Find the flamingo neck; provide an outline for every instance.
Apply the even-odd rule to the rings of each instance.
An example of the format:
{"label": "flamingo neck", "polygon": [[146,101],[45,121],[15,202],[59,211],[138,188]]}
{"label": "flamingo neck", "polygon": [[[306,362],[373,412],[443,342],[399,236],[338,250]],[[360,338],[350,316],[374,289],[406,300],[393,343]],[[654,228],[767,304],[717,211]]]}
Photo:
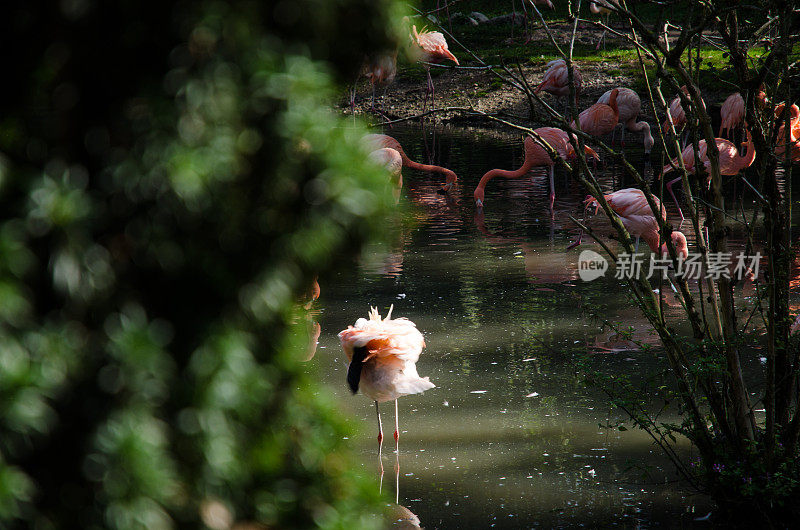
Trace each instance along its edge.
{"label": "flamingo neck", "polygon": [[611,108],[614,113],[614,115],[618,117],[618,109],[616,101],[617,99],[617,93],[618,95],[617,89],[613,90],[609,98],[609,100],[608,104]]}
{"label": "flamingo neck", "polygon": [[627,127],[630,131],[635,132],[643,132],[644,136],[645,136],[644,140],[645,152],[649,153],[655,143],[651,133],[650,125],[644,121],[637,122],[635,117],[628,122]]}
{"label": "flamingo neck", "polygon": [[657,231],[652,230],[642,233],[640,237],[646,242],[648,246],[653,252],[658,253],[660,249],[659,242],[659,235]]}
{"label": "flamingo neck", "polygon": [[746,155],[743,156],[739,155],[739,160],[740,168],[745,168],[750,166],[754,162],[756,154],[751,135],[750,131],[746,129],[746,141],[744,147],[746,151]]}
{"label": "flamingo neck", "polygon": [[456,175],[453,171],[443,167],[435,165],[431,165],[419,163],[412,160],[402,151],[400,153],[403,160],[403,165],[410,168],[426,172],[440,173],[446,176],[446,183],[452,185],[457,179]]}
{"label": "flamingo neck", "polygon": [[498,169],[493,169],[484,174],[476,188],[474,194],[476,199],[483,200],[484,190],[490,180],[496,177],[502,177],[512,179],[521,177],[528,173],[533,166],[532,160],[527,156],[522,166],[518,169],[514,171]]}

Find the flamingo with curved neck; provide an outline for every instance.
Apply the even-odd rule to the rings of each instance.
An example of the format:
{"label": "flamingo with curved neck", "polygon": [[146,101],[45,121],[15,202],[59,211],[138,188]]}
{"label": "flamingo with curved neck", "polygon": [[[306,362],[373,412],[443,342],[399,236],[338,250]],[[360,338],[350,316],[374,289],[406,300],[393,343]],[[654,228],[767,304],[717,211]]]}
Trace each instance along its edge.
{"label": "flamingo with curved neck", "polygon": [[[653,252],[663,255],[667,252],[666,244],[660,240],[658,222],[644,192],[636,188],[627,188],[603,195],[609,206],[619,217],[622,223],[631,236],[636,237],[636,249],[638,250],[640,237]],[[679,256],[688,257],[688,249],[685,236],[681,232],[673,231],[671,237],[673,243]],[[657,197],[648,193],[656,208],[660,213],[662,218],[665,222],[667,218],[666,210]],[[592,196],[588,196],[584,202],[587,208],[594,206],[596,212],[599,207],[598,201]],[[569,248],[573,247],[580,243],[582,234]]]}
{"label": "flamingo with curved neck", "polygon": [[[540,84],[535,88],[534,93],[537,94],[543,90],[559,98],[564,96],[565,110],[568,106],[567,99],[569,95],[568,69],[565,59],[557,59],[547,63],[547,69]],[[582,84],[582,77],[577,65],[572,65],[576,97],[580,95]]]}
{"label": "flamingo with curved neck", "polygon": [[[473,193],[476,204],[479,208],[483,206],[485,187],[492,178],[499,177],[512,179],[523,177],[534,167],[547,167],[550,184],[550,193],[549,198],[551,212],[555,198],[554,185],[554,161],[543,147],[536,142],[532,137],[528,136],[524,139],[525,158],[521,167],[514,171],[498,169],[492,169],[483,175]],[[554,149],[563,160],[570,160],[575,158],[575,151],[570,143],[568,134],[561,129],[550,127],[544,127],[533,130],[537,135]],[[587,146],[585,150],[587,155],[599,158],[596,152]]]}
{"label": "flamingo with curved neck", "polygon": [[[624,132],[626,128],[632,132],[643,132],[644,136],[643,142],[645,153],[649,154],[654,144],[654,140],[651,132],[650,125],[644,121],[636,121],[641,112],[641,100],[637,93],[631,89],[619,86],[616,101],[619,124],[623,125],[621,143],[624,148]],[[609,104],[609,102],[612,91],[608,90],[598,99],[597,103],[602,103]]]}
{"label": "flamingo with curved neck", "polygon": [[[800,161],[800,107],[794,103],[789,110],[790,115],[789,125],[790,123],[789,133],[790,159],[794,162]],[[786,151],[786,138],[785,119],[783,115],[785,104],[781,103],[775,110],[776,119],[780,119],[780,126],[776,135],[776,141],[775,154],[779,156],[783,155]]]}
{"label": "flamingo with curved neck", "polygon": [[389,148],[393,149],[399,153],[401,157],[403,166],[420,171],[443,174],[447,181],[439,191],[442,193],[449,191],[457,180],[456,173],[449,169],[440,166],[423,164],[413,161],[407,156],[399,142],[394,138],[390,136],[382,134],[368,134],[363,137],[363,141],[373,150],[384,148]]}
{"label": "flamingo with curved neck", "polygon": [[[578,120],[582,131],[595,136],[600,136],[612,132],[619,121],[619,110],[617,104],[617,98],[619,94],[619,89],[615,88],[611,92],[608,99],[608,103],[596,103],[589,108],[580,113]],[[575,122],[573,122],[571,127],[575,127]]]}
{"label": "flamingo with curved neck", "polygon": [[[741,155],[733,143],[725,139],[715,137],[715,141],[719,154],[719,167],[721,175],[730,176],[736,175],[743,169],[747,168],[754,162],[756,154],[750,131],[746,129],[746,141],[743,145],[746,155]],[[685,147],[681,155],[685,167],[688,173],[696,174],[694,146],[690,144]],[[708,157],[706,141],[701,139],[698,143],[699,153],[698,157],[705,171],[708,172],[711,164]],[[682,221],[684,220],[684,216],[672,189],[672,187],[676,182],[681,181],[682,177],[678,177],[668,182],[666,186],[678,209]],[[679,168],[678,159],[676,158],[662,168],[662,177],[674,168]],[[707,178],[707,182],[710,186],[710,174]]]}

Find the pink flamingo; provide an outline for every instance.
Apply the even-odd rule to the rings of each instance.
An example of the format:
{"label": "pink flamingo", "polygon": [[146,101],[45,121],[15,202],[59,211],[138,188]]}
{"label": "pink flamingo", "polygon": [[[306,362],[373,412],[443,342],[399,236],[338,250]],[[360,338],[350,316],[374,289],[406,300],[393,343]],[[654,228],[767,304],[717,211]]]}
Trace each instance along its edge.
{"label": "pink flamingo", "polygon": [[[671,116],[676,132],[679,132],[683,129],[687,122],[686,114],[682,106],[680,97],[677,97],[671,101],[668,111],[667,110],[668,116],[663,123],[662,128],[665,135],[670,131],[669,118]],[[685,85],[680,88],[686,96],[690,98],[690,93]],[[701,98],[701,103],[704,111],[707,108]]]}
{"label": "pink flamingo", "polygon": [[418,374],[416,365],[425,343],[422,335],[411,321],[406,318],[391,319],[392,307],[383,319],[375,307],[370,308],[369,319],[359,318],[354,325],[340,332],[338,336],[349,363],[347,374],[347,382],[353,393],[360,391],[375,402],[379,428],[378,438],[380,459],[383,437],[382,424],[378,407],[379,402],[395,400],[395,427],[394,436],[397,451],[399,444],[398,410],[397,399],[403,396],[421,393],[436,386],[426,377],[422,378]]}
{"label": "pink flamingo", "polygon": [[[620,87],[617,94],[616,103],[618,110],[618,116],[619,124],[623,125],[622,130],[622,138],[621,143],[624,148],[624,132],[625,128],[633,132],[643,131],[644,135],[643,145],[646,154],[649,154],[654,144],[654,140],[651,133],[650,126],[646,121],[636,121],[641,111],[641,100],[637,93],[630,88]],[[597,103],[602,103],[609,104],[612,91],[608,90],[598,99]]]}
{"label": "pink flamingo", "polygon": [[[666,244],[659,246],[660,239],[658,223],[643,191],[635,188],[627,188],[608,194],[603,194],[610,207],[620,218],[623,225],[630,234],[636,238],[636,250],[638,250],[640,238],[644,239],[650,249],[654,252],[663,254],[667,252]],[[688,249],[685,235],[677,231],[673,231],[671,237],[672,241],[676,248],[677,253],[685,259],[688,255]],[[657,197],[650,194],[652,201],[661,214],[663,221],[667,220],[667,212]],[[584,202],[587,207],[595,206],[595,213],[599,207],[597,200],[589,195]]]}
{"label": "pink flamingo", "polygon": [[373,151],[368,156],[369,159],[378,165],[385,167],[389,173],[392,187],[392,193],[397,204],[399,200],[403,182],[401,170],[403,164],[402,157],[398,151],[392,148],[388,148],[384,147]]}
{"label": "pink flamingo", "polygon": [[[529,1],[535,6],[546,7],[552,10],[554,7],[553,3],[549,0],[520,0],[524,14],[526,38],[524,43],[527,44],[531,41],[532,37],[532,32],[529,31],[529,24],[531,24],[530,18],[525,4]],[[512,0],[512,9],[514,9],[514,0]],[[512,24],[512,33],[513,31],[513,22]]]}
{"label": "pink flamingo", "polygon": [[[446,60],[450,60],[459,65],[458,59],[449,51],[447,43],[442,33],[438,32],[417,31],[416,26],[412,26],[412,33],[411,35],[412,43],[416,46],[419,56],[418,60],[424,63],[436,63]],[[428,95],[430,95],[433,106],[434,91],[434,87],[430,72],[430,65],[424,64],[427,74],[427,89],[424,102],[423,113],[424,113],[427,105]]]}
{"label": "pink flamingo", "polygon": [[[619,93],[619,89],[615,88],[609,93],[608,103],[596,103],[589,108],[580,113],[578,119],[581,130],[594,136],[600,136],[612,132],[619,122],[619,113],[617,104],[617,100]],[[575,127],[574,121],[572,126]]]}
{"label": "pink flamingo", "polygon": [[[724,102],[720,110],[721,121],[718,136],[723,137],[725,133],[730,137],[731,133],[735,128],[740,126],[744,119],[745,113],[745,101],[741,94],[738,92],[729,96]],[[766,104],[766,95],[763,84],[756,93],[756,101],[759,107],[763,109]]]}
{"label": "pink flamingo", "polygon": [[397,51],[393,53],[379,54],[366,62],[362,69],[363,75],[369,80],[372,87],[372,100],[371,109],[375,111],[375,100],[376,86],[380,85],[384,87],[384,92],[382,98],[385,101],[386,92],[389,85],[394,81],[396,74],[396,63]]}
{"label": "pink flamingo", "polygon": [[[538,93],[543,90],[557,97],[565,97],[565,110],[567,107],[567,98],[569,95],[568,70],[565,59],[557,59],[547,63],[547,68],[542,81],[533,92]],[[580,94],[582,83],[582,77],[578,68],[573,63],[573,72],[576,97]]]}
{"label": "pink flamingo", "polygon": [[403,166],[413,169],[428,172],[440,173],[444,175],[446,179],[446,184],[438,191],[443,192],[449,191],[457,179],[456,174],[449,169],[440,166],[423,164],[413,161],[407,156],[399,142],[394,138],[390,136],[382,134],[368,134],[363,137],[363,141],[373,150],[384,148],[389,148],[395,150],[400,154]]}
{"label": "pink flamingo", "polygon": [[[522,166],[515,171],[511,171],[499,169],[493,169],[484,174],[474,192],[474,197],[477,207],[483,207],[485,187],[491,179],[498,176],[511,179],[523,177],[534,167],[547,167],[550,185],[550,193],[549,198],[551,212],[555,198],[554,185],[554,162],[545,149],[536,142],[532,137],[528,136],[524,139],[525,158]],[[569,141],[569,137],[566,132],[560,129],[551,127],[544,127],[533,130],[553,148],[562,159],[571,160],[575,158],[575,152]],[[591,157],[599,158],[596,152],[585,145],[585,153]]]}
{"label": "pink flamingo", "polygon": [[[792,162],[800,162],[800,107],[794,103],[789,109],[790,115],[789,143],[790,147],[790,158]],[[783,155],[786,151],[786,134],[784,112],[785,104],[781,103],[776,107],[775,112],[776,118],[780,124],[776,137],[776,144],[775,153],[779,156]]]}
{"label": "pink flamingo", "polygon": [[[589,4],[589,8],[592,13],[601,15],[601,17],[605,18],[604,25],[608,26],[611,10],[609,4],[603,0],[592,0]],[[604,41],[607,29],[604,28],[603,32],[598,40],[595,50],[599,50],[600,46]]]}
{"label": "pink flamingo", "polygon": [[727,97],[720,110],[721,121],[718,136],[723,137],[723,131],[729,135],[733,129],[743,122],[745,111],[745,102],[739,91]]}
{"label": "pink flamingo", "polygon": [[[743,169],[752,165],[756,155],[750,132],[746,129],[747,140],[743,145],[747,155],[740,155],[735,145],[730,141],[720,138],[715,138],[715,142],[719,152],[719,160],[720,174],[728,176],[736,175]],[[696,174],[694,144],[689,144],[683,150],[681,156],[686,170],[691,174]],[[705,171],[709,172],[710,164],[707,152],[706,140],[700,140],[698,144],[699,152],[699,159]],[[681,181],[682,176],[668,182],[666,186],[678,209],[682,221],[684,220],[684,216],[672,189],[674,183]],[[679,168],[678,158],[673,158],[662,170],[662,177],[674,168]],[[710,176],[707,181],[710,185]]]}

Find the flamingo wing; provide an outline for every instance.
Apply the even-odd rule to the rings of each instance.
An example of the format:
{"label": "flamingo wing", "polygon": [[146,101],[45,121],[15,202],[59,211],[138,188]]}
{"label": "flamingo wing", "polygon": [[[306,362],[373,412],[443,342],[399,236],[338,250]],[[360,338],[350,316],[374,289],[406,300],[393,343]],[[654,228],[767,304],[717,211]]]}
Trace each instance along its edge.
{"label": "flamingo wing", "polygon": [[[626,123],[639,116],[641,109],[641,100],[636,92],[629,88],[619,87],[616,101],[618,109],[620,123]],[[604,93],[596,102],[608,105],[610,100],[611,90]]]}
{"label": "flamingo wing", "polygon": [[729,131],[740,124],[744,117],[744,100],[739,92],[737,92],[728,97],[723,104],[720,111],[721,119],[719,134],[722,135],[722,131]]}
{"label": "flamingo wing", "polygon": [[417,43],[423,51],[427,53],[432,60],[448,59],[453,61],[457,66],[459,63],[458,59],[449,51],[448,46],[443,34],[439,32],[426,32],[424,31],[417,34]]}
{"label": "flamingo wing", "polygon": [[569,143],[568,136],[566,132],[560,129],[552,127],[542,127],[534,130],[536,133],[554,149],[558,152],[559,156],[566,159],[569,149],[568,147]]}

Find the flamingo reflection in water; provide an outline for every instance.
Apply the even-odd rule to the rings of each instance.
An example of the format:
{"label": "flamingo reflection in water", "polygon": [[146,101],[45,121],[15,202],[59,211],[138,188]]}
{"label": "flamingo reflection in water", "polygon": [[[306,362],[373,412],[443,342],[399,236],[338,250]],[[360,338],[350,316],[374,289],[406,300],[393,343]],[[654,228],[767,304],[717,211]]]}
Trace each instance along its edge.
{"label": "flamingo reflection in water", "polygon": [[397,457],[395,471],[399,478],[399,431],[397,398],[404,396],[421,393],[436,386],[426,377],[420,377],[415,366],[426,342],[414,323],[406,318],[391,319],[392,305],[386,317],[382,318],[376,307],[370,307],[369,319],[359,318],[354,326],[350,326],[338,334],[342,347],[350,363],[348,367],[347,382],[353,393],[360,391],[375,402],[378,425],[379,460],[381,465],[381,480],[383,475],[383,467],[381,457],[383,436],[382,425],[378,406],[380,402],[395,400],[395,428],[394,435]]}
{"label": "flamingo reflection in water", "polygon": [[316,275],[302,297],[302,307],[303,317],[306,322],[306,328],[308,336],[308,345],[303,355],[302,361],[306,362],[312,359],[315,355],[321,330],[320,324],[314,319],[319,315],[320,311],[313,308],[314,304],[321,294],[321,289]]}
{"label": "flamingo reflection in water", "polygon": [[[532,284],[540,286],[534,290],[541,291],[555,291],[550,286],[554,284],[569,284],[579,278],[578,272],[577,257],[561,252],[539,248],[522,237],[514,235],[506,236],[491,232],[485,223],[485,213],[481,210],[476,210],[473,219],[478,232],[492,245],[517,247],[522,251],[514,253],[523,259],[523,265],[526,278]],[[553,243],[553,234],[551,228],[551,247]]]}

